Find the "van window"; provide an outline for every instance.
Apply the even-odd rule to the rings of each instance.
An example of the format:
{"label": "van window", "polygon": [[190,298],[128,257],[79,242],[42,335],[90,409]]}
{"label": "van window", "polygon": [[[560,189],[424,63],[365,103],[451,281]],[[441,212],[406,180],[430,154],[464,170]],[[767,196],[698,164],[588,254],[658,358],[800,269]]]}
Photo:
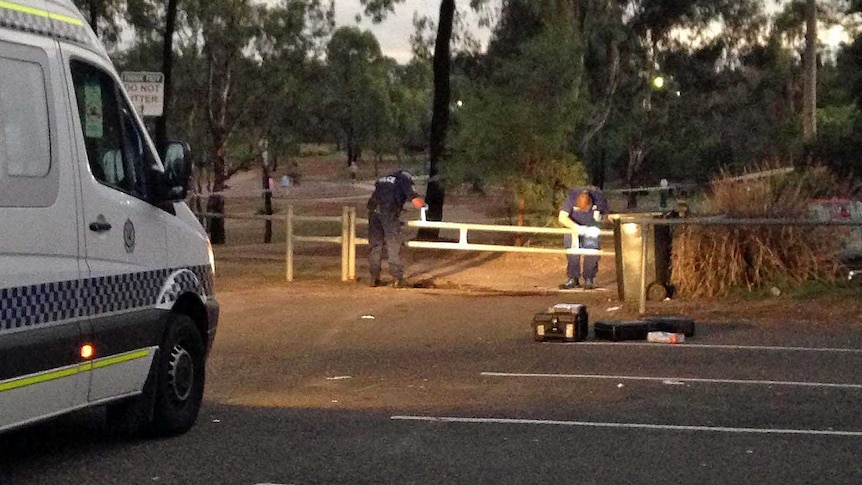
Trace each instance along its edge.
{"label": "van window", "polygon": [[52,85],[49,59],[45,50],[39,47],[11,43],[0,40],[0,207],[49,207],[54,204],[59,193],[59,171],[57,140],[54,135],[56,126]]}
{"label": "van window", "polygon": [[47,103],[44,76],[41,66],[37,63],[0,57],[0,167],[5,167],[6,175],[14,177],[46,177],[50,171],[51,165],[50,140]]}
{"label": "van window", "polygon": [[77,103],[91,173],[101,183],[143,199],[147,198],[145,179],[145,168],[153,166],[152,157],[146,147],[143,136],[128,105],[122,97],[117,85],[111,76],[97,68],[79,61],[72,61],[71,68]]}

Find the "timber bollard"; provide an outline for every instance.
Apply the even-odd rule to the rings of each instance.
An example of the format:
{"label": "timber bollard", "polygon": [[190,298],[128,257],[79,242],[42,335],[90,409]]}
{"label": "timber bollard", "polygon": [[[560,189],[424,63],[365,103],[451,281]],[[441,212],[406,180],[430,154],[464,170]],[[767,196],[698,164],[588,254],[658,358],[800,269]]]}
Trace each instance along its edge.
{"label": "timber bollard", "polygon": [[293,281],[293,249],[294,209],[292,205],[289,205],[287,209],[287,215],[285,220],[286,226],[286,278],[288,282]]}

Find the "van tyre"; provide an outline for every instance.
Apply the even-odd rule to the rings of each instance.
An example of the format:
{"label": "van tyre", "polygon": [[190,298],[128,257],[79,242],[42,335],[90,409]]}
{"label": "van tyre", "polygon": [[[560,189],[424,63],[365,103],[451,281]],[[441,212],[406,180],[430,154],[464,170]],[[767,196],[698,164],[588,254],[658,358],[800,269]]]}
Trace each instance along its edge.
{"label": "van tyre", "polygon": [[122,437],[171,436],[185,432],[194,424],[201,404],[204,385],[204,349],[201,337],[192,320],[188,316],[176,314],[171,318],[164,342],[157,351],[154,362],[141,395],[107,405],[107,421],[110,431]]}
{"label": "van tyre", "polygon": [[166,436],[180,434],[189,430],[197,419],[203,396],[205,376],[205,350],[201,334],[188,316],[176,314],[168,328],[165,340],[160,349],[157,364],[155,384],[155,399],[151,429],[151,435]]}

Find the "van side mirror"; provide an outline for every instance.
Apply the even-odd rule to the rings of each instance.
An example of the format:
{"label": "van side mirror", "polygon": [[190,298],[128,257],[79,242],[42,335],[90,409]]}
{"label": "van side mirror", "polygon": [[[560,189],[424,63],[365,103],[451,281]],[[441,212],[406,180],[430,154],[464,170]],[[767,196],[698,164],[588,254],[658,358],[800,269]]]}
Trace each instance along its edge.
{"label": "van side mirror", "polygon": [[177,201],[184,200],[187,195],[189,181],[191,173],[191,150],[188,143],[184,141],[170,141],[165,148],[164,153],[164,161],[165,173],[169,187],[169,198],[173,201]]}

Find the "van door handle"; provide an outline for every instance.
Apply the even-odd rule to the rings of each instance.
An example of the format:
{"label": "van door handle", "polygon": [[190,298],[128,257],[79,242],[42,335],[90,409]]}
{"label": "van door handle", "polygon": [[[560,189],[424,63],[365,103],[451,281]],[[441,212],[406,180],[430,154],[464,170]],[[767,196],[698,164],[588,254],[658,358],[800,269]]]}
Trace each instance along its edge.
{"label": "van door handle", "polygon": [[106,221],[100,217],[96,222],[92,222],[88,225],[90,230],[98,233],[105,232],[112,228],[111,224]]}

